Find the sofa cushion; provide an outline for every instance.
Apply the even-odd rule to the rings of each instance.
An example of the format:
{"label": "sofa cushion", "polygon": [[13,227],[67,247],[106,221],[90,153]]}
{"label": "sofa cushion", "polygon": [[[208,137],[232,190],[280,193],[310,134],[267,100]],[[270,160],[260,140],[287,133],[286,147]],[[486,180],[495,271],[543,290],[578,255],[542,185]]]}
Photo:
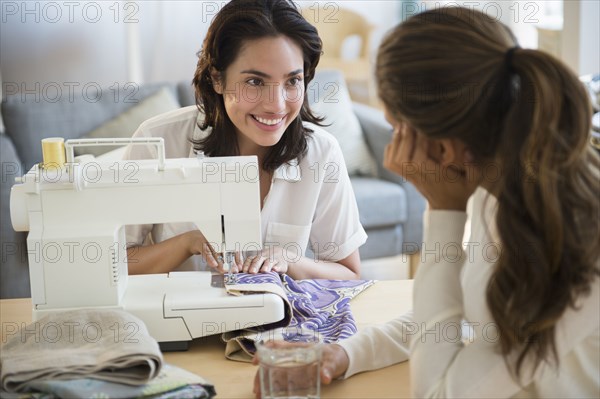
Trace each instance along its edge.
{"label": "sofa cushion", "polygon": [[[163,87],[154,94],[144,99],[137,104],[120,114],[115,118],[110,120],[83,137],[84,138],[98,139],[109,138],[131,138],[141,123],[146,120],[165,112],[171,111],[179,108],[179,104],[169,89]],[[75,148],[75,155],[90,154],[96,157],[115,149],[115,146],[96,146],[92,147],[79,147]]]}
{"label": "sofa cushion", "polygon": [[352,177],[351,181],[360,213],[360,221],[365,229],[388,226],[393,226],[397,224],[405,222],[407,218],[407,208],[405,191],[402,186],[392,183],[374,178],[360,177]]}
{"label": "sofa cushion", "polygon": [[[2,103],[0,102],[0,134],[2,134],[5,132],[5,128],[3,119],[2,114]],[[3,98],[2,85],[2,80],[0,75],[0,100]]]}
{"label": "sofa cushion", "polygon": [[375,176],[377,172],[374,158],[371,155],[359,121],[353,110],[352,101],[342,74],[338,71],[332,70],[324,70],[316,74],[315,78],[309,85],[306,92],[312,110],[316,115],[324,117],[324,128],[336,138],[340,145],[348,171],[349,175]]}
{"label": "sofa cushion", "polygon": [[15,94],[7,95],[2,106],[2,112],[7,133],[13,141],[18,154],[27,170],[34,164],[41,161],[42,156],[41,145],[41,139],[54,136],[69,139],[79,138],[138,103],[145,98],[155,93],[163,87],[167,85],[175,97],[175,84],[150,84],[139,87],[133,84],[129,86],[124,85],[118,90],[107,89],[95,91],[91,86],[88,90],[74,90],[72,97],[66,91],[55,101],[47,101],[41,95],[29,94]]}
{"label": "sofa cushion", "polygon": [[359,250],[361,259],[363,260],[384,257],[389,257],[396,256],[401,253],[404,243],[404,225],[395,225],[386,227],[374,228],[367,230],[368,237],[367,241]]}

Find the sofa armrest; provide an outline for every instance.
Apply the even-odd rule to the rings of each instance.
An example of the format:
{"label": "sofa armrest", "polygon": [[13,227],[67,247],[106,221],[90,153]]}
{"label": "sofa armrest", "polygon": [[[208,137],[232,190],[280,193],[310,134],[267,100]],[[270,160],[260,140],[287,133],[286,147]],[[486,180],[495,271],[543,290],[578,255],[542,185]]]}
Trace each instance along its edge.
{"label": "sofa armrest", "polygon": [[26,240],[27,234],[22,232],[15,232],[12,226],[10,212],[10,196],[11,188],[15,181],[15,177],[21,176],[23,171],[22,164],[11,139],[6,134],[0,134],[0,159],[2,159],[2,177],[0,181],[0,222],[0,245],[2,249],[2,258],[0,262],[0,298],[30,297],[29,272],[27,261]]}
{"label": "sofa armrest", "polygon": [[377,162],[378,176],[382,179],[402,185],[406,193],[407,201],[407,220],[404,226],[404,242],[402,250],[403,253],[415,253],[421,248],[423,224],[422,218],[426,203],[424,197],[418,192],[414,186],[401,177],[387,170],[383,166],[383,160],[385,148],[391,139],[392,135],[392,126],[386,121],[382,111],[366,105],[357,103],[353,103],[354,112],[356,113],[371,151]]}
{"label": "sofa armrest", "polygon": [[177,89],[178,99],[181,107],[184,107],[196,104],[195,97],[195,90],[192,85],[191,81],[181,81],[177,83]]}

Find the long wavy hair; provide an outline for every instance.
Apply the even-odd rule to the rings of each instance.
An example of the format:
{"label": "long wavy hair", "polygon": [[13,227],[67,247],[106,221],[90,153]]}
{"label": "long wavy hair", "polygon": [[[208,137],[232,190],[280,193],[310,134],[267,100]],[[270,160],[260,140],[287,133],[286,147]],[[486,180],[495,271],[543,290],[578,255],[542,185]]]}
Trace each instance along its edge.
{"label": "long wavy hair", "polygon": [[459,138],[469,147],[478,161],[497,162],[502,172],[492,189],[498,201],[496,220],[502,250],[487,287],[487,304],[500,333],[499,344],[506,361],[510,352],[518,353],[513,371],[519,378],[524,359],[532,356],[535,368],[543,361],[558,363],[555,339],[555,325],[568,307],[575,307],[577,298],[589,292],[592,281],[599,274],[600,240],[599,216],[600,160],[589,144],[592,112],[588,95],[579,80],[561,61],[541,51],[517,48],[517,41],[506,26],[478,11],[457,7],[427,11],[410,18],[388,34],[381,45],[377,59],[377,78],[380,97],[394,117],[406,121],[419,132],[431,138]]}
{"label": "long wavy hair", "polygon": [[[235,61],[243,45],[248,41],[268,37],[286,36],[301,48],[303,54],[304,80],[304,91],[313,78],[322,52],[322,42],[315,27],[306,21],[294,4],[288,0],[232,0],[217,13],[209,28],[198,56],[197,68],[192,82],[195,89],[196,105],[205,116],[199,127],[204,130],[211,126],[212,130],[207,137],[193,141],[194,149],[211,156],[239,155],[239,150],[235,127],[227,114],[222,96],[214,90],[211,74],[213,68],[220,73],[223,83],[226,79],[226,68]],[[309,107],[306,95],[299,114],[290,124],[277,144],[271,147],[261,166],[265,170],[270,171],[296,158],[300,158],[307,152],[307,139],[312,131],[304,127],[302,122],[307,121],[319,125],[324,120],[313,114]]]}

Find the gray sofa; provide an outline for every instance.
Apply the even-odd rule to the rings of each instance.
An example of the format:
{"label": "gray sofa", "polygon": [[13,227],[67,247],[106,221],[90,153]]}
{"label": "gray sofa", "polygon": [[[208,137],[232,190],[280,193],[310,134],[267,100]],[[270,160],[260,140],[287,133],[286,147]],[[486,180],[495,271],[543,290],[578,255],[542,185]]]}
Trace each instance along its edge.
{"label": "gray sofa", "polygon": [[[99,98],[87,91],[86,95],[62,96],[58,101],[50,102],[31,94],[27,95],[15,94],[5,95],[2,102],[2,112],[5,130],[0,136],[2,175],[0,182],[0,227],[1,231],[0,298],[26,297],[30,295],[26,240],[26,233],[17,233],[12,229],[9,207],[10,190],[15,178],[30,169],[33,164],[41,161],[41,138],[59,136],[68,139],[79,138],[133,106],[135,102],[124,101],[127,96],[131,98],[132,88],[123,86],[116,97],[114,90],[104,92]],[[362,259],[394,256],[418,251],[422,236],[422,214],[426,203],[414,187],[381,167],[384,149],[391,136],[390,127],[380,111],[354,102],[353,108],[363,130],[370,151],[377,164],[377,177],[351,176],[362,223],[369,236],[368,241],[360,250]],[[187,83],[149,84],[136,88],[135,101],[142,100],[164,87],[168,88],[182,107],[195,103],[191,86]],[[333,78],[327,74],[317,74],[316,83]]]}

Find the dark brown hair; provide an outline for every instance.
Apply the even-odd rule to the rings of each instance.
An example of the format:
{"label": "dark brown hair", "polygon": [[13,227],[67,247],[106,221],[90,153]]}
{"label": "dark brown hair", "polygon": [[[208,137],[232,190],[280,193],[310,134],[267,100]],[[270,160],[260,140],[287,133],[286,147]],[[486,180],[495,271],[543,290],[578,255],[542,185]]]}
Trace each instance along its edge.
{"label": "dark brown hair", "polygon": [[420,133],[432,138],[459,138],[469,147],[478,161],[498,162],[501,172],[493,190],[498,202],[496,219],[502,250],[487,288],[487,304],[500,332],[499,344],[506,360],[513,350],[519,355],[513,370],[519,377],[524,358],[531,356],[536,367],[543,361],[557,360],[554,327],[568,307],[575,307],[577,298],[589,292],[592,280],[599,274],[597,262],[600,256],[599,200],[600,184],[600,159],[590,145],[591,105],[585,89],[576,76],[559,60],[541,51],[518,48],[515,38],[506,26],[478,11],[457,7],[427,11],[408,19],[385,37],[377,58],[377,76],[379,93],[385,105],[395,118],[406,121]]}
{"label": "dark brown hair", "polygon": [[[229,65],[234,62],[243,45],[248,41],[268,37],[286,36],[302,49],[304,64],[304,90],[314,77],[316,67],[320,59],[322,44],[315,27],[306,21],[294,4],[287,0],[233,0],[225,5],[216,15],[209,28],[203,43],[193,81],[197,106],[204,115],[204,119],[199,127],[203,130],[211,126],[212,132],[205,138],[194,142],[194,150],[200,150],[210,156],[223,156],[239,154],[235,128],[226,112],[222,95],[217,94],[212,85],[211,72],[212,68],[219,72],[224,83],[226,78],[225,72]],[[315,116],[310,110],[306,95],[301,110],[297,118],[289,125],[280,141],[272,147],[263,162],[262,169],[273,170],[281,165],[305,154],[307,150],[307,137],[312,132],[301,124],[304,120],[319,125],[323,119]]]}

